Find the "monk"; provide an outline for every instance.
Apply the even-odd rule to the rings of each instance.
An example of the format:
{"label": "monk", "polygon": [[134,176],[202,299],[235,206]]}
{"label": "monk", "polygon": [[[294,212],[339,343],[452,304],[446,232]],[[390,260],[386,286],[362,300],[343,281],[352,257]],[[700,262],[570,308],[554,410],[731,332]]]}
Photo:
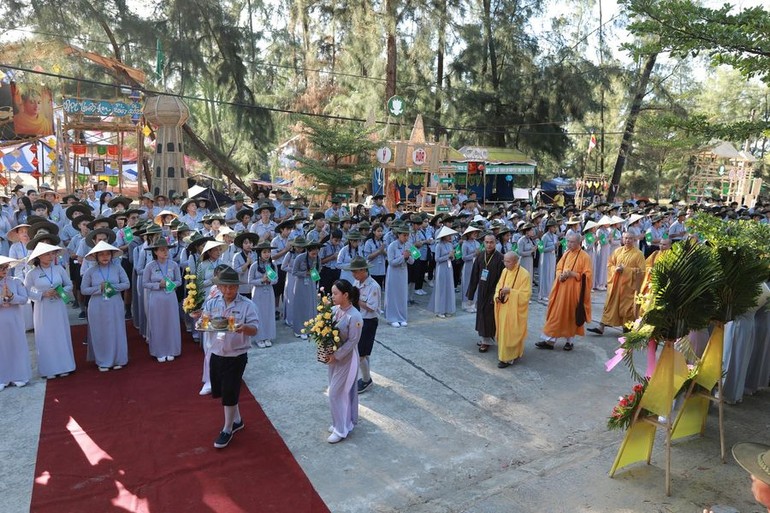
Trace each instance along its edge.
{"label": "monk", "polygon": [[498,346],[498,368],[505,368],[511,365],[523,355],[524,343],[527,333],[528,310],[532,284],[530,273],[519,264],[519,257],[517,253],[507,252],[504,256],[503,262],[505,267],[495,289],[495,311],[496,335]]}
{"label": "monk", "polygon": [[556,266],[556,277],[549,298],[549,302],[541,340],[534,345],[541,349],[552,350],[558,338],[567,338],[562,350],[569,351],[573,349],[575,336],[584,334],[584,325],[578,326],[576,322],[576,309],[580,296],[582,282],[585,278],[586,288],[583,300],[587,323],[591,320],[591,304],[592,264],[591,259],[586,252],[581,249],[581,237],[578,233],[574,232],[567,235],[567,250],[562,256]]}
{"label": "monk", "polygon": [[651,255],[647,257],[645,264],[645,272],[644,279],[641,286],[641,294],[643,295],[649,292],[651,271],[657,260],[663,253],[671,249],[672,241],[670,238],[664,238],[660,240],[659,249],[654,251]]}
{"label": "monk", "polygon": [[474,294],[478,291],[475,327],[481,339],[478,345],[479,352],[487,352],[490,345],[495,343],[494,339],[496,331],[494,306],[495,288],[504,268],[503,263],[503,255],[496,250],[496,236],[490,233],[483,238],[484,251],[475,258],[466,297],[469,301],[474,299]]}
{"label": "monk", "polygon": [[[635,239],[630,233],[624,233],[622,239],[622,246],[616,249],[611,255],[607,265],[608,271],[608,288],[603,315],[598,327],[588,329],[591,333],[603,334],[605,326],[622,326],[636,319],[638,312],[636,306],[635,296],[639,292],[645,273],[645,258],[642,252],[636,248]],[[623,327],[625,333],[627,328]]]}

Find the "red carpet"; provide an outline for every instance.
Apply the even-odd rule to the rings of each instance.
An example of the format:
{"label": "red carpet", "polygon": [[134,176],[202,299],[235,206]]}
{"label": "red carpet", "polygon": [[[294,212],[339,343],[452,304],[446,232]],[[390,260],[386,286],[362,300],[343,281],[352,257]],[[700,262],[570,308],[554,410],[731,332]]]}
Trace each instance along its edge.
{"label": "red carpet", "polygon": [[100,373],[94,364],[85,362],[84,326],[72,327],[78,370],[70,377],[49,381],[47,385],[31,506],[32,513],[56,512],[101,513],[110,512],[173,513],[214,512],[218,513],[261,512],[292,513],[329,511],[248,389],[243,384],[240,406],[245,425],[226,449],[218,450],[212,446],[223,422],[222,403],[211,398],[199,396],[202,354],[188,337],[183,341],[183,356],[172,362],[160,364],[150,357],[145,343],[131,325],[129,329],[129,365],[123,370]]}

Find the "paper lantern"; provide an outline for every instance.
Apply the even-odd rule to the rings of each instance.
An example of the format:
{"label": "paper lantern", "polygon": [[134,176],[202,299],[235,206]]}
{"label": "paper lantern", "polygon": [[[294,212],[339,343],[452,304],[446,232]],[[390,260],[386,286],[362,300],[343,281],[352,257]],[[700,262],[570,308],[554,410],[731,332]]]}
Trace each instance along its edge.
{"label": "paper lantern", "polygon": [[39,163],[37,157],[33,157],[30,163],[34,166],[37,167]]}
{"label": "paper lantern", "polygon": [[0,176],[0,186],[4,187],[8,185],[9,181],[8,180],[5,176]]}
{"label": "paper lantern", "polygon": [[55,159],[57,155],[55,151],[51,150],[47,155],[50,160],[51,160]]}
{"label": "paper lantern", "polygon": [[52,163],[49,167],[48,170],[51,174],[56,175],[58,171],[58,169],[57,165]]}
{"label": "paper lantern", "polygon": [[56,146],[57,141],[56,140],[54,137],[52,137],[48,139],[47,144],[52,147],[55,146]]}
{"label": "paper lantern", "polygon": [[145,137],[149,136],[151,134],[151,130],[149,126],[145,125],[142,131]]}
{"label": "paper lantern", "polygon": [[72,146],[72,150],[75,155],[85,155],[86,153],[87,148],[85,144],[73,144]]}
{"label": "paper lantern", "polygon": [[41,173],[36,170],[34,170],[31,174],[32,177],[36,179],[38,179],[42,176]]}
{"label": "paper lantern", "polygon": [[88,180],[88,175],[82,174],[78,174],[78,181],[80,185],[84,185]]}
{"label": "paper lantern", "polygon": [[34,154],[37,154],[38,148],[36,142],[35,144],[31,144],[29,148],[29,151]]}
{"label": "paper lantern", "polygon": [[108,176],[108,183],[110,187],[114,187],[118,185],[118,175]]}
{"label": "paper lantern", "polygon": [[118,154],[118,145],[110,145],[108,146],[107,147],[107,155],[112,156],[117,156]]}
{"label": "paper lantern", "polygon": [[107,154],[107,146],[103,145],[98,145],[97,147],[97,151],[98,155],[102,156]]}

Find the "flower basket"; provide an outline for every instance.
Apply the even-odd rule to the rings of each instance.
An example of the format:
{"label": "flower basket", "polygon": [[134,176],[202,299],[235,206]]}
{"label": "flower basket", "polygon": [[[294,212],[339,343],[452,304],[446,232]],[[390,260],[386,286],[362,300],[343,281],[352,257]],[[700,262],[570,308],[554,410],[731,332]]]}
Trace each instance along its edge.
{"label": "flower basket", "polygon": [[330,358],[334,353],[334,347],[317,347],[317,360],[318,362],[326,364]]}
{"label": "flower basket", "polygon": [[[648,380],[643,380],[642,382],[635,385],[631,393],[620,397],[618,403],[613,409],[612,413],[607,421],[607,428],[611,430],[625,430],[629,428],[632,423],[635,411],[637,409],[648,384]],[[650,415],[645,409],[640,412],[640,418]]]}
{"label": "flower basket", "polygon": [[205,291],[203,285],[203,277],[202,273],[194,274],[190,274],[191,270],[187,266],[184,278],[186,284],[185,286],[187,293],[182,305],[185,313],[191,314],[202,309],[205,298]]}
{"label": "flower basket", "polygon": [[317,352],[317,360],[322,363],[328,363],[329,358],[334,354],[340,342],[339,332],[333,310],[331,297],[319,294],[320,300],[319,304],[317,308],[318,313],[314,318],[309,320],[304,323],[305,328],[302,329],[302,333],[309,335],[309,338],[316,344]]}

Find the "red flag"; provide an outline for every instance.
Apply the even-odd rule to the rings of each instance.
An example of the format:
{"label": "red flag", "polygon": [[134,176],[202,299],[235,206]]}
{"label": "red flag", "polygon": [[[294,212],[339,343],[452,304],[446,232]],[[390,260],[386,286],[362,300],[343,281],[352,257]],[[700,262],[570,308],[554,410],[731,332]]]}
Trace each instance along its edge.
{"label": "red flag", "polygon": [[591,134],[587,151],[590,156],[591,151],[597,146],[597,140],[595,135]]}

